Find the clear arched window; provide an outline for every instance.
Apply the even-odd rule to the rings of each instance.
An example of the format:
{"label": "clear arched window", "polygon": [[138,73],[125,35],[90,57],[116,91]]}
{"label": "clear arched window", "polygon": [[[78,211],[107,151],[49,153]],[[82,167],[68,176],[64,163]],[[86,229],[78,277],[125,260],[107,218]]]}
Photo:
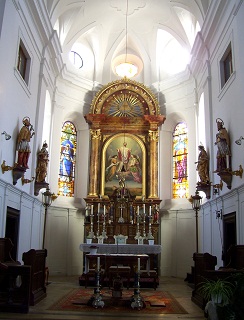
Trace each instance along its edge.
{"label": "clear arched window", "polygon": [[184,198],[188,198],[189,195],[187,166],[188,146],[188,134],[187,125],[182,122],[177,124],[173,133],[173,199]]}
{"label": "clear arched window", "polygon": [[77,138],[77,134],[76,129],[73,123],[67,120],[63,125],[62,129],[60,149],[60,162],[59,173],[58,190],[58,194],[62,196],[70,197],[74,197],[74,189],[75,169],[75,165]]}

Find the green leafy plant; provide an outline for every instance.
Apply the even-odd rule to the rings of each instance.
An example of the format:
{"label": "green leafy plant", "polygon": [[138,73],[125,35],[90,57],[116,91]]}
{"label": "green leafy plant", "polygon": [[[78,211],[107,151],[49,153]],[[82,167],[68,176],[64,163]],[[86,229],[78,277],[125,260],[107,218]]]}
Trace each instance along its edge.
{"label": "green leafy plant", "polygon": [[226,305],[230,303],[232,299],[235,287],[234,283],[231,282],[225,279],[221,279],[213,280],[206,279],[204,282],[200,283],[199,292],[207,301],[211,300],[213,302],[217,304],[224,305]]}

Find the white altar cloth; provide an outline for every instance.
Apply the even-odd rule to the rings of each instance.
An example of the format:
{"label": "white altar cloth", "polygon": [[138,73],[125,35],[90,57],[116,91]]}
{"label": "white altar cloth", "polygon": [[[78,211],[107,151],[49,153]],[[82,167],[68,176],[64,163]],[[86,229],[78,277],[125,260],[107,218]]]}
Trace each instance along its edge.
{"label": "white altar cloth", "polygon": [[141,245],[135,244],[102,244],[94,243],[90,244],[82,243],[79,247],[81,251],[86,252],[90,252],[92,248],[96,247],[97,249],[97,253],[100,254],[157,254],[161,253],[162,247],[161,245],[151,245],[145,244]]}

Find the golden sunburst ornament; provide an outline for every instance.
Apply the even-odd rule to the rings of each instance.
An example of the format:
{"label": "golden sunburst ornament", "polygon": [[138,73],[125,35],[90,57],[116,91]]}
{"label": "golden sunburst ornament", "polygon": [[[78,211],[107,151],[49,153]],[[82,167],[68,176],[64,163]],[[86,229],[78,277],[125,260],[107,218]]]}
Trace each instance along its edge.
{"label": "golden sunburst ornament", "polygon": [[113,95],[112,99],[109,101],[106,107],[106,112],[109,116],[118,117],[135,117],[142,116],[144,112],[143,111],[143,107],[142,103],[138,98],[137,96],[133,95],[130,93],[124,92],[126,93],[121,93],[117,95]]}

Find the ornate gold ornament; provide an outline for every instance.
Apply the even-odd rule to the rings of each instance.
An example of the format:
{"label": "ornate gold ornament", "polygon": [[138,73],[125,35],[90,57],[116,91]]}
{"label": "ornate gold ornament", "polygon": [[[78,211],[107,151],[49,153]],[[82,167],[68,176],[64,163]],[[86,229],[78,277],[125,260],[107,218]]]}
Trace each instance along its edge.
{"label": "ornate gold ornament", "polygon": [[94,139],[102,140],[101,139],[101,130],[99,129],[96,130],[90,129],[91,138]]}
{"label": "ornate gold ornament", "polygon": [[[92,102],[90,112],[95,114],[104,113],[103,107],[107,109],[107,105],[111,105],[112,102],[118,105],[122,101],[127,101],[128,104],[127,109],[128,113],[129,104],[134,103],[138,103],[139,108],[143,109],[143,114],[158,115],[160,114],[160,110],[158,102],[154,94],[144,84],[131,80],[127,78],[126,78],[109,83],[105,86],[97,93]],[[119,100],[117,102],[115,98]]]}

